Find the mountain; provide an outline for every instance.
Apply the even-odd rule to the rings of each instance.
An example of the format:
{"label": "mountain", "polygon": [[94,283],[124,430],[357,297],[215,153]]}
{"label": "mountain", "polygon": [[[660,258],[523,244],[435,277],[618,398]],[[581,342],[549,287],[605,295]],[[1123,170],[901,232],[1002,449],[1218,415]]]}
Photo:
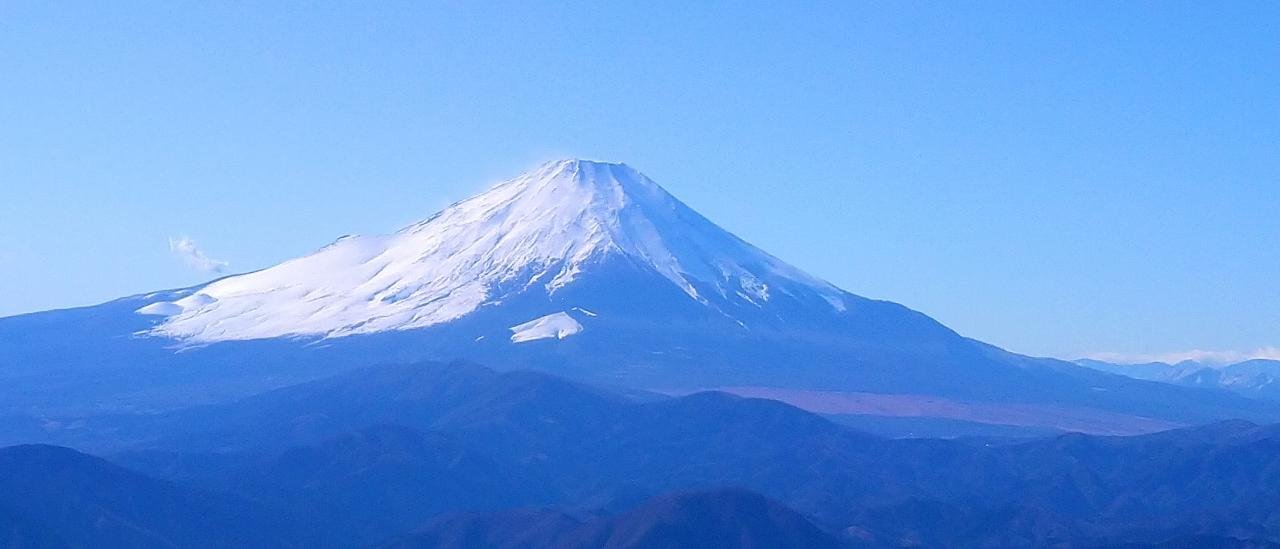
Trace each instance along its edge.
{"label": "mountain", "polygon": [[691,547],[708,548],[794,548],[833,549],[846,546],[791,509],[753,493],[741,490],[721,489],[710,491],[674,494],[651,499],[619,515],[582,520],[554,511],[519,510],[487,514],[453,514],[434,519],[418,532],[386,544],[385,548],[478,548],[555,547],[560,548],[657,549]]}
{"label": "mountain", "polygon": [[1159,362],[1136,364],[1120,364],[1088,359],[1076,360],[1080,365],[1102,371],[1123,375],[1134,378],[1197,387],[1226,389],[1248,397],[1280,400],[1280,360],[1256,359],[1222,365],[1187,360],[1174,364]]}
{"label": "mountain", "polygon": [[312,446],[298,446],[264,459],[250,460],[219,482],[204,482],[212,488],[236,493],[291,513],[290,522],[308,524],[305,545],[312,547],[340,547],[363,546],[387,539],[388,533],[408,531],[421,523],[423,518],[441,513],[468,510],[495,510],[538,499],[539,491],[527,479],[515,478],[518,471],[505,461],[493,459],[445,435],[390,425],[380,425],[345,433]]}
{"label": "mountain", "polygon": [[784,403],[711,392],[664,399],[626,400],[606,391],[534,372],[499,372],[458,364],[372,368],[279,390],[230,405],[221,405],[181,418],[155,417],[164,435],[110,458],[147,475],[293,510],[292,517],[320,536],[307,545],[346,546],[377,542],[428,523],[430,513],[509,516],[503,508],[553,507],[570,517],[616,515],[655,495],[733,486],[756,492],[798,511],[829,532],[844,532],[865,544],[891,546],[1088,546],[1105,542],[1157,542],[1184,536],[1217,535],[1254,540],[1280,540],[1280,518],[1273,500],[1280,491],[1280,430],[1239,420],[1127,438],[1073,434],[1021,441],[888,439],[856,432]]}
{"label": "mountain", "polygon": [[1250,401],[1222,391],[1195,390],[1098,373],[1067,362],[1018,355],[963,337],[925,315],[894,303],[858,297],[793,267],[713,224],[637,171],[623,164],[568,160],[548,163],[391,235],[345,237],[309,255],[255,272],[230,276],[194,287],[132,296],[97,306],[0,318],[0,415],[45,416],[110,412],[149,412],[219,402],[372,364],[463,359],[506,369],[538,369],[586,381],[676,394],[710,388],[778,399],[836,414],[940,417],[1048,430],[1135,433],[1227,418],[1280,419],[1280,404]]}
{"label": "mountain", "polygon": [[464,363],[375,367],[278,390],[234,403],[152,417],[154,438],[111,458],[137,471],[208,490],[229,492],[285,510],[317,537],[306,540],[313,546],[351,546],[374,542],[422,524],[431,513],[492,512],[507,507],[562,504],[593,510],[668,491],[746,482],[784,495],[830,491],[826,484],[849,476],[840,471],[864,460],[813,461],[810,455],[858,455],[877,438],[846,430],[819,417],[778,402],[711,393],[675,398],[626,399],[614,393],[535,372],[496,372]]}
{"label": "mountain", "polygon": [[551,163],[448,208],[393,235],[345,237],[312,254],[264,270],[216,281],[170,301],[155,301],[137,311],[164,319],[147,333],[193,343],[298,336],[334,337],[429,327],[453,321],[486,308],[515,306],[524,314],[547,313],[521,320],[589,318],[659,312],[618,310],[617,282],[609,295],[585,295],[572,289],[597,273],[615,273],[633,280],[644,277],[660,283],[640,293],[663,290],[664,306],[695,318],[717,320],[724,328],[782,324],[839,313],[861,300],[807,275],[726,232],[681,203],[648,178],[624,165],[571,160]]}
{"label": "mountain", "polygon": [[0,448],[0,542],[9,547],[289,547],[289,531],[280,521],[243,500],[185,488],[130,472],[100,459],[65,448],[51,446],[30,445]]}
{"label": "mountain", "polygon": [[[1124,543],[1163,545],[1164,541],[1200,537],[1222,537],[1222,547],[1267,546],[1278,541],[1273,530],[1280,516],[1263,501],[1273,498],[1280,488],[1271,477],[1278,465],[1273,455],[1280,447],[1280,431],[1274,426],[1259,426],[1243,422],[1224,423],[1132,437],[1097,437],[1074,434],[995,448],[999,466],[1018,479],[1006,485],[997,473],[992,490],[979,489],[957,498],[921,498],[916,495],[888,505],[858,509],[849,520],[860,530],[881,540],[910,539],[921,545],[974,546],[1107,546]],[[1238,544],[1234,539],[1255,541]]]}

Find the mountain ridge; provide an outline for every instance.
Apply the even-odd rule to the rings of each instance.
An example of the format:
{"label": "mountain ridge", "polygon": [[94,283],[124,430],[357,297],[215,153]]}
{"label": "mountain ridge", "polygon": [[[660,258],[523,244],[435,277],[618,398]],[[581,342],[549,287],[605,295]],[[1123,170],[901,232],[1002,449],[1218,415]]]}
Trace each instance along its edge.
{"label": "mountain ridge", "polygon": [[[1150,529],[1157,539],[1200,522],[1210,531],[1221,533],[1227,524],[1256,525],[1249,537],[1276,535],[1275,508],[1264,504],[1276,491],[1280,430],[1238,420],[1129,438],[1073,434],[1018,441],[887,439],[853,431],[781,402],[708,393],[644,403],[619,401],[599,394],[597,389],[534,372],[494,372],[483,368],[444,364],[375,369],[268,394],[221,413],[191,420],[188,425],[204,434],[155,446],[161,454],[143,453],[122,462],[139,470],[177,480],[204,477],[199,486],[212,489],[253,477],[259,489],[334,494],[363,505],[361,513],[388,516],[403,508],[404,478],[437,479],[408,482],[412,486],[444,484],[442,489],[425,489],[419,509],[481,510],[495,506],[560,506],[580,510],[621,510],[650,495],[736,485],[784,503],[834,532],[858,527],[891,545],[916,533],[940,537],[918,543],[930,546],[980,545],[1045,546],[1082,541],[1098,535]],[[478,494],[447,487],[456,481],[483,488],[489,478],[437,473],[466,470],[488,461],[509,480]],[[238,452],[279,458],[241,460],[243,468],[219,465]],[[339,518],[354,527],[367,521],[346,511]],[[184,452],[216,451],[211,472],[207,460]],[[340,420],[326,429],[314,430],[316,417]],[[408,513],[397,523],[406,529],[416,526]],[[459,455],[488,456],[481,459],[455,459]],[[278,445],[306,448],[280,452]],[[501,498],[473,498],[487,493]]]}
{"label": "mountain ridge", "polygon": [[1187,360],[1175,363],[1155,362],[1131,364],[1122,364],[1089,359],[1078,359],[1075,363],[1087,368],[1144,380],[1155,381],[1193,387],[1224,389],[1249,397],[1280,400],[1280,361],[1262,358],[1255,358],[1226,364],[1216,364]]}

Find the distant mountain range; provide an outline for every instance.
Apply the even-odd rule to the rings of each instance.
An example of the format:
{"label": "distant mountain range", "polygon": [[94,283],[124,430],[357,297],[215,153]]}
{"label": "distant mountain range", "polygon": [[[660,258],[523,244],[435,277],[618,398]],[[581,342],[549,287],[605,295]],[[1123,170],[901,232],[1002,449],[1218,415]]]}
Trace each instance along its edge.
{"label": "distant mountain range", "polygon": [[822,530],[791,509],[753,493],[740,490],[723,489],[656,497],[618,515],[582,518],[556,511],[526,509],[492,513],[453,514],[434,519],[417,532],[384,545],[388,549],[441,549],[553,547],[567,549],[605,549],[618,548],[651,549],[701,548],[710,549],[835,549],[847,546],[833,535]]}
{"label": "distant mountain range", "polygon": [[827,413],[937,418],[1039,429],[1126,434],[1232,418],[1280,421],[1280,404],[1246,399],[1232,393],[1133,380],[1054,360],[1021,356],[963,337],[923,314],[894,303],[857,296],[811,276],[723,230],[627,165],[566,159],[546,164],[391,235],[343,237],[314,253],[255,272],[230,276],[194,287],[132,296],[96,306],[0,318],[0,415],[51,416],[163,411],[201,403],[215,403],[372,364],[465,359],[504,369],[539,369],[578,380],[676,394],[710,388],[780,399]]}
{"label": "distant mountain range", "polygon": [[1101,371],[1123,375],[1137,379],[1156,381],[1194,387],[1226,389],[1248,397],[1274,399],[1280,399],[1280,360],[1255,359],[1223,365],[1188,360],[1174,364],[1159,362],[1132,364],[1120,364],[1088,359],[1075,361],[1081,365]]}
{"label": "distant mountain range", "polygon": [[84,546],[84,539],[123,539],[129,547],[239,545],[243,535],[274,546],[347,547],[368,545],[478,547],[493,541],[530,540],[532,546],[662,547],[719,540],[722,546],[825,546],[834,541],[850,547],[1094,546],[1196,542],[1197,546],[1263,546],[1280,540],[1280,516],[1274,503],[1280,488],[1280,429],[1238,421],[1132,437],[1104,437],[1075,434],[1027,440],[888,439],[860,433],[783,403],[711,392],[671,398],[621,393],[534,372],[498,372],[465,363],[373,367],[265,393],[237,402],[149,416],[82,417],[55,442],[88,448],[110,439],[116,448],[102,451],[114,464],[50,445],[0,449],[0,509],[14,536]]}
{"label": "distant mountain range", "polygon": [[[100,459],[62,447],[29,445],[0,448],[0,546],[15,549],[66,549],[82,547],[307,547],[309,538],[323,543],[323,538],[269,512],[255,502],[183,487],[136,474]],[[558,511],[526,509],[476,513],[447,513],[431,519],[416,531],[379,545],[390,548],[425,548],[456,549],[552,547],[563,548],[674,548],[679,547],[728,548],[840,548],[846,545],[789,508],[747,491],[725,489],[657,497],[615,516],[572,516]],[[406,493],[449,501],[450,496],[428,492],[411,477],[399,480]],[[361,511],[359,500],[329,503],[331,513]]]}

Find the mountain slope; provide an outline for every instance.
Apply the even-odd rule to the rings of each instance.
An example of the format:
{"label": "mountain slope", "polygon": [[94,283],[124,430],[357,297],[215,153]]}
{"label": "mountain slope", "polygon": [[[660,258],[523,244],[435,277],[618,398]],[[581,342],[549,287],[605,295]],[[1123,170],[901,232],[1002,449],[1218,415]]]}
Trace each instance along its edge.
{"label": "mountain slope", "polygon": [[552,511],[520,510],[489,514],[454,514],[434,519],[419,532],[384,545],[389,548],[553,547],[564,548],[654,549],[691,547],[712,548],[838,548],[844,546],[836,538],[822,531],[793,510],[753,493],[739,490],[723,489],[712,491],[674,494],[651,499],[617,516],[590,518],[583,521]]}
{"label": "mountain slope", "polygon": [[446,512],[465,510],[494,510],[537,499],[532,482],[517,476],[508,463],[491,459],[443,435],[395,426],[381,425],[343,434],[315,446],[296,447],[235,472],[231,486],[221,486],[290,511],[295,521],[308,524],[306,545],[314,547],[344,547],[363,546],[386,539],[391,532],[405,532],[420,524],[424,517]]}
{"label": "mountain slope", "polygon": [[[10,522],[8,537],[16,546],[129,547],[286,547],[285,527],[268,514],[257,511],[247,501],[188,489],[133,473],[94,457],[61,447],[31,445],[0,448],[0,525]],[[15,514],[5,516],[6,509]]]}

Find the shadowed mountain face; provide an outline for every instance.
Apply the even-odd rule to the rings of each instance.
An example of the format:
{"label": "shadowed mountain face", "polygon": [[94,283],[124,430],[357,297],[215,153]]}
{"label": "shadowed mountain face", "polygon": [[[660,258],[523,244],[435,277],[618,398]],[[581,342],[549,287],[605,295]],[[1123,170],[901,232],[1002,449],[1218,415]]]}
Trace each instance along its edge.
{"label": "shadowed mountain face", "polygon": [[290,530],[284,522],[240,499],[177,486],[134,473],[94,457],[54,446],[28,445],[0,449],[0,535],[5,547],[289,547]]}
{"label": "shadowed mountain face", "polygon": [[[1280,421],[1280,404],[1253,401],[1222,391],[1196,390],[1105,374],[1064,362],[1019,356],[960,336],[927,316],[897,304],[859,297],[799,270],[715,225],[634,169],[621,164],[568,160],[547,164],[390,235],[345,237],[315,252],[257,272],[231,276],[195,287],[135,296],[96,306],[0,319],[0,416],[164,410],[201,403],[214,403],[374,364],[463,359],[514,369],[537,369],[591,382],[676,392],[721,387],[798,389],[852,394],[867,406],[850,413],[912,416],[922,411],[900,403],[934,398],[945,403],[923,411],[924,415],[1040,428],[1122,433],[1232,418]],[[1068,411],[1076,415],[1064,424],[1054,423]]]}
{"label": "shadowed mountain face", "polygon": [[[296,515],[290,520],[310,525],[306,534],[307,545],[335,545],[335,540],[369,543],[391,532],[400,532],[421,523],[424,517],[460,509],[500,509],[537,498],[539,493],[529,479],[513,477],[516,472],[500,459],[495,459],[437,433],[417,431],[402,427],[383,425],[353,431],[313,446],[295,447],[266,459],[247,461],[228,471],[235,474],[221,476],[217,482],[207,483],[210,488],[229,489],[275,508],[289,510]],[[368,532],[367,538],[353,534]],[[314,517],[327,517],[317,522]]]}
{"label": "shadowed mountain face", "polygon": [[842,543],[787,507],[752,493],[739,490],[718,490],[677,494],[654,498],[616,516],[579,519],[553,511],[521,510],[487,514],[448,515],[432,520],[418,532],[385,545],[389,548],[504,548],[533,547],[635,549],[672,549],[694,547],[710,549],[751,548],[807,548],[818,549],[843,547]]}

